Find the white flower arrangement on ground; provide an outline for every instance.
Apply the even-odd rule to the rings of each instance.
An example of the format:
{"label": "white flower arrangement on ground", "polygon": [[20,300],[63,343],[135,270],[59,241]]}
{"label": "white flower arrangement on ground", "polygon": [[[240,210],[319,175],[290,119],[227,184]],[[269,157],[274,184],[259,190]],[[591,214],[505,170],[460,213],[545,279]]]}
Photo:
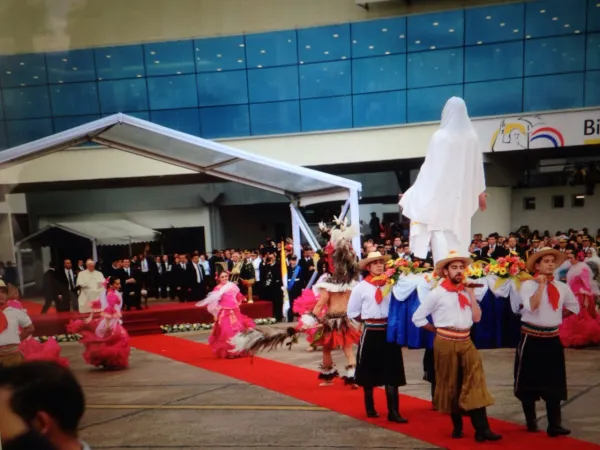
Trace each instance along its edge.
{"label": "white flower arrangement on ground", "polygon": [[[160,328],[163,333],[176,333],[196,331],[207,330],[211,330],[215,324],[212,323],[183,323],[185,324],[161,325]],[[43,343],[47,341],[51,338],[53,338],[60,343],[80,341],[81,337],[81,334],[58,334],[60,335],[35,337],[36,341]],[[258,325],[269,325],[277,323],[275,318],[260,318],[253,321]]]}

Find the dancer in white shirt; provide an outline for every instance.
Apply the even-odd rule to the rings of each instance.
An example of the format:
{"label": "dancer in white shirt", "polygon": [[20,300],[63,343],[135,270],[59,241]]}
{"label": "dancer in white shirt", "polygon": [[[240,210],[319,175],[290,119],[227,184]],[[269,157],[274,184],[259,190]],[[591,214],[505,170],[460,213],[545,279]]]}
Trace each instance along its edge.
{"label": "dancer in white shirt", "polygon": [[529,432],[538,432],[535,402],[541,399],[545,401],[548,421],[547,434],[552,437],[570,434],[570,430],[563,427],[562,422],[560,403],[567,399],[566,371],[564,349],[559,336],[559,327],[564,317],[579,313],[580,307],[576,297],[567,285],[554,279],[553,275],[556,269],[566,258],[566,253],[549,248],[544,248],[527,258],[527,267],[530,272],[535,274],[534,280],[525,281],[520,288],[521,305],[521,339],[517,348],[515,359],[514,386],[514,394],[521,401]]}
{"label": "dancer in white shirt", "polygon": [[[473,262],[470,258],[462,256],[456,252],[450,252],[447,257],[437,262],[436,271],[443,279],[439,286],[432,290],[414,314],[412,320],[415,325],[436,333],[434,344],[434,356],[436,383],[433,402],[439,412],[450,413],[453,425],[452,438],[463,438],[462,412],[469,413],[473,426],[476,430],[475,439],[479,442],[500,440],[501,436],[493,433],[490,429],[485,408],[495,403],[487,390],[481,358],[470,337],[470,330],[474,322],[480,322],[482,312],[478,304],[472,287],[466,287],[463,283],[465,269]],[[426,318],[432,315],[433,325]]]}

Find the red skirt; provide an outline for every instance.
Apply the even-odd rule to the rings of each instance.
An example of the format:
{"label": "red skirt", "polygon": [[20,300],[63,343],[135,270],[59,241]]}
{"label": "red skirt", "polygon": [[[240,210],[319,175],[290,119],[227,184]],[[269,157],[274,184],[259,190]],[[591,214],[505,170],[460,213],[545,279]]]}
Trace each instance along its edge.
{"label": "red skirt", "polygon": [[323,346],[324,349],[329,351],[341,347],[357,344],[360,342],[361,332],[359,328],[359,324],[348,317],[346,313],[327,313],[322,320],[323,326],[314,336],[314,345]]}

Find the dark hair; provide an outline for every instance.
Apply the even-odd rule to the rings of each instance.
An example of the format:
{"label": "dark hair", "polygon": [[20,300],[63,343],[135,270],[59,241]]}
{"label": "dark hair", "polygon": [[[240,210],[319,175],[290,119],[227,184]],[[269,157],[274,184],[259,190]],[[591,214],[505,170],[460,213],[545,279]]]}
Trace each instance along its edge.
{"label": "dark hair", "polygon": [[61,430],[76,437],[79,423],[85,411],[85,397],[82,389],[72,372],[68,369],[53,362],[37,361],[30,361],[19,365],[0,369],[0,386],[8,388],[12,390],[10,405],[13,411],[25,421],[30,426],[38,412],[43,411],[56,420]]}
{"label": "dark hair", "polygon": [[116,276],[112,276],[108,277],[108,282],[107,286],[109,286],[113,285],[116,281],[120,280],[120,277]]}
{"label": "dark hair", "polygon": [[297,259],[298,259],[296,255],[293,255],[289,257],[290,261],[297,261]]}

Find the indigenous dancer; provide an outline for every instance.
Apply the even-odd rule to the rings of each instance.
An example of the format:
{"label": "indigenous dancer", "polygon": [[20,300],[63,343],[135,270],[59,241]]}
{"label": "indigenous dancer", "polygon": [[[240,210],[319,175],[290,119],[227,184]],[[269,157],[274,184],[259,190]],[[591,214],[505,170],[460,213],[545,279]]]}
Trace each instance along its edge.
{"label": "indigenous dancer", "polygon": [[[123,369],[128,367],[130,350],[128,334],[121,324],[121,317],[122,299],[119,290],[121,286],[119,277],[111,276],[104,283],[105,289],[100,299],[90,302],[92,311],[88,319],[84,321],[79,320],[71,321],[67,327],[68,331],[72,333],[79,333],[83,336],[80,341],[85,347],[83,356],[87,364],[108,369]],[[94,320],[94,313],[100,312],[101,317]]]}
{"label": "indigenous dancer", "polygon": [[384,273],[385,263],[389,256],[384,256],[379,252],[370,252],[366,258],[360,261],[359,266],[361,270],[367,270],[370,274],[354,288],[351,294],[348,306],[348,316],[364,323],[364,329],[357,355],[356,383],[364,389],[364,402],[367,416],[371,418],[379,417],[374,404],[374,387],[385,386],[388,412],[388,422],[407,423],[406,419],[399,414],[399,387],[406,385],[406,381],[401,346],[394,342],[387,342],[387,323],[391,294],[382,292],[387,283],[387,278]]}
{"label": "indigenous dancer", "polygon": [[577,299],[569,287],[563,283],[555,280],[553,276],[557,266],[563,263],[566,257],[565,253],[545,247],[527,259],[527,269],[536,275],[534,279],[523,282],[520,291],[521,305],[521,338],[515,355],[514,376],[514,394],[521,401],[526,420],[528,432],[538,432],[535,402],[541,399],[545,401],[548,421],[547,434],[552,437],[570,434],[570,431],[562,426],[560,403],[567,399],[566,370],[564,352],[559,335],[559,327],[564,317],[579,313],[580,308]]}
{"label": "indigenous dancer", "polygon": [[[311,313],[312,319],[306,315],[302,316],[302,324],[309,329],[320,327],[314,337],[313,345],[323,347],[323,354],[321,371],[318,377],[322,381],[321,386],[330,386],[339,374],[334,365],[331,352],[335,349],[341,347],[346,359],[346,373],[344,377],[345,384],[354,386],[356,366],[356,361],[353,351],[353,345],[359,343],[361,334],[359,328],[359,324],[349,318],[347,312],[351,290],[356,286],[359,273],[356,256],[352,247],[352,238],[354,230],[341,225],[341,229],[334,229],[331,234],[331,239],[325,251],[328,255],[329,269],[330,275],[321,280],[314,287],[319,290],[319,299]],[[328,308],[326,314],[320,319],[324,308]]]}
{"label": "indigenous dancer", "polygon": [[19,347],[23,340],[32,335],[34,328],[31,320],[27,313],[21,309],[15,308],[7,304],[8,287],[0,278],[0,368],[5,367],[14,366],[20,364],[24,359]]}
{"label": "indigenous dancer", "polygon": [[471,218],[479,207],[482,211],[486,209],[485,179],[482,156],[476,132],[468,116],[466,105],[462,99],[452,96],[443,109],[440,128],[435,132],[429,144],[425,160],[414,184],[402,197],[399,203],[403,210],[403,214],[411,219],[410,232],[411,249],[417,258],[426,259],[430,245],[435,263],[444,257],[453,249],[467,255],[470,240]]}
{"label": "indigenous dancer", "polygon": [[[436,333],[434,344],[434,360],[436,379],[434,403],[438,411],[450,414],[453,426],[452,438],[463,438],[462,412],[469,413],[475,431],[475,439],[479,442],[500,440],[501,436],[493,433],[490,429],[485,408],[495,403],[487,390],[481,358],[470,337],[470,330],[473,324],[481,319],[481,310],[477,303],[473,289],[463,284],[465,269],[473,262],[470,258],[461,256],[458,252],[450,252],[447,257],[437,262],[436,271],[444,279],[439,286],[432,290],[414,314],[412,320],[415,325]],[[433,325],[426,318],[432,315]]]}
{"label": "indigenous dancer", "polygon": [[208,310],[213,316],[215,320],[214,326],[210,335],[208,342],[211,347],[214,354],[219,358],[233,358],[244,356],[245,352],[239,352],[234,350],[234,346],[228,341],[238,333],[247,331],[256,327],[254,321],[240,312],[240,305],[244,299],[240,292],[239,287],[233,282],[229,281],[229,272],[223,271],[218,274],[218,284],[205,299],[195,304],[199,307],[208,306]]}
{"label": "indigenous dancer", "polygon": [[596,305],[595,300],[600,292],[594,273],[598,276],[600,264],[600,260],[596,258],[591,258],[576,264],[567,273],[567,283],[579,301],[580,309],[580,313],[564,318],[562,323],[559,327],[560,338],[564,347],[569,347],[576,348],[600,344],[600,318],[596,311]]}

